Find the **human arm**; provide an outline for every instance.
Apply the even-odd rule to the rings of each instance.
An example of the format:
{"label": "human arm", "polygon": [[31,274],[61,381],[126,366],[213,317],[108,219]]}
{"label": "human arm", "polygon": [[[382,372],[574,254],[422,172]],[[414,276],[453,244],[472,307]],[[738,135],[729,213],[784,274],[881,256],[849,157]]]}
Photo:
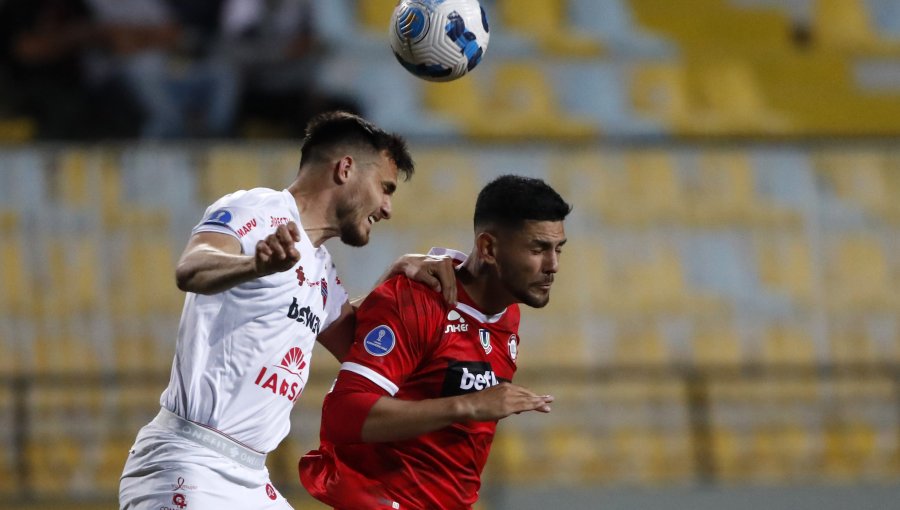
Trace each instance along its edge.
{"label": "human arm", "polygon": [[[397,259],[379,279],[376,286],[381,284],[392,276],[399,274],[405,275],[412,280],[422,283],[442,293],[443,298],[450,306],[454,306],[456,302],[456,281],[454,267],[452,258],[445,256],[434,256],[414,254],[406,254]],[[345,303],[342,307],[340,316],[317,336],[317,341],[324,346],[339,361],[343,361],[349,351],[354,340],[353,336],[356,322],[355,317],[356,310],[367,296],[362,296]]]}
{"label": "human arm", "polygon": [[325,438],[336,444],[396,441],[409,439],[438,430],[453,424],[472,421],[495,421],[520,412],[534,411],[550,413],[553,397],[549,395],[538,395],[523,387],[505,382],[480,391],[456,396],[421,400],[417,401],[394,398],[374,383],[362,376],[349,371],[341,371],[334,389],[327,397],[323,410],[322,432]]}
{"label": "human arm", "polygon": [[[457,294],[454,262],[451,257],[443,255],[439,256],[415,254],[407,254],[398,258],[378,280],[376,286],[386,281],[392,276],[400,274],[404,275],[411,280],[421,283],[436,291],[441,293],[444,300],[449,306],[455,306],[457,301]],[[353,301],[358,305],[359,300]]]}
{"label": "human arm", "polygon": [[254,254],[248,255],[242,253],[241,244],[234,236],[216,232],[197,232],[190,239],[176,267],[176,282],[179,290],[201,294],[215,294],[260,277],[290,269],[300,258],[300,254],[294,244],[300,240],[300,232],[295,222],[277,227],[275,232],[257,243]]}

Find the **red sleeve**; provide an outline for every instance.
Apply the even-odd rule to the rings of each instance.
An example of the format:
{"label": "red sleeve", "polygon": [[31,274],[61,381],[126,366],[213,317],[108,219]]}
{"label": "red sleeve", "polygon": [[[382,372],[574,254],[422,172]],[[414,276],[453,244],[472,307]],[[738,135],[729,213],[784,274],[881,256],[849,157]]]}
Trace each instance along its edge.
{"label": "red sleeve", "polygon": [[378,399],[388,393],[367,379],[354,373],[342,371],[339,375],[334,387],[324,400],[320,435],[322,440],[337,444],[357,443],[361,441],[361,431],[367,415]]}

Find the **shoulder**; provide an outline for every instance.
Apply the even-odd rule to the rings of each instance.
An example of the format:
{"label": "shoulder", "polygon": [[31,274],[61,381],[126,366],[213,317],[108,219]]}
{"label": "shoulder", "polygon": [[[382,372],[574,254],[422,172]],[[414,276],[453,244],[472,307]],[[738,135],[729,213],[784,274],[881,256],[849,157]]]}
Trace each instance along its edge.
{"label": "shoulder", "polygon": [[377,306],[383,306],[390,303],[397,307],[401,313],[413,313],[418,317],[442,313],[444,306],[441,294],[423,284],[411,280],[404,275],[395,275],[376,287],[363,302],[360,309]]}

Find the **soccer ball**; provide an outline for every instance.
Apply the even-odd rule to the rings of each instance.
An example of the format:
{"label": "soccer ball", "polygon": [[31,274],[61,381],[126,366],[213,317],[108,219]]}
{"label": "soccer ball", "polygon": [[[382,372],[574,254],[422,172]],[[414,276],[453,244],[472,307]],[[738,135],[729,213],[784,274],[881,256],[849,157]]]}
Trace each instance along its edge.
{"label": "soccer ball", "polygon": [[396,58],[405,69],[417,77],[430,81],[450,81],[461,77],[474,68],[482,59],[489,43],[489,27],[486,15],[478,0],[400,0],[393,12],[389,32],[390,45]]}

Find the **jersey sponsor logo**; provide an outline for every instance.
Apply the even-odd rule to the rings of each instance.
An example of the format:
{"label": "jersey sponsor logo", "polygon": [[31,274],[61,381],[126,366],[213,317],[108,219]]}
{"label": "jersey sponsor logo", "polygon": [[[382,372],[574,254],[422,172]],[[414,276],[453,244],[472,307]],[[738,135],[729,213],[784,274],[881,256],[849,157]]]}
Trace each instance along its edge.
{"label": "jersey sponsor logo", "polygon": [[207,218],[202,224],[210,224],[227,225],[231,222],[232,218],[231,212],[226,209],[219,209],[210,214]]}
{"label": "jersey sponsor logo", "polygon": [[302,370],[307,366],[302,350],[297,347],[292,347],[276,367],[289,373],[291,375],[281,374],[273,369],[271,373],[267,367],[262,367],[254,382],[258,386],[269,391],[274,395],[283,397],[294,403],[301,396],[303,389],[302,380],[296,380],[292,382],[288,379],[300,379]]}
{"label": "jersey sponsor logo", "polygon": [[446,325],[444,330],[444,334],[451,333],[468,332],[468,325],[463,317],[455,310],[451,310],[447,316],[447,320],[452,323]]}
{"label": "jersey sponsor logo", "polygon": [[278,367],[286,370],[297,376],[301,376],[301,371],[308,365],[304,359],[304,354],[299,347],[293,347],[288,352],[282,359],[282,360]]}
{"label": "jersey sponsor logo", "polygon": [[518,340],[516,334],[512,334],[509,338],[508,343],[508,348],[510,357],[513,362],[516,362],[517,356],[517,352]]}
{"label": "jersey sponsor logo", "polygon": [[248,234],[251,230],[257,226],[257,222],[255,218],[246,223],[246,224],[236,229],[237,235],[241,238]]}
{"label": "jersey sponsor logo", "polygon": [[492,347],[490,339],[490,334],[488,330],[484,329],[479,329],[479,338],[481,345],[485,351],[486,354],[490,354],[492,350]]}
{"label": "jersey sponsor logo", "polygon": [[490,363],[477,361],[454,361],[449,364],[445,376],[441,396],[455,396],[480,391],[504,382],[510,382],[506,379],[498,378]]}
{"label": "jersey sponsor logo", "polygon": [[296,297],[294,297],[286,316],[290,319],[293,319],[309,328],[314,333],[318,335],[321,327],[321,319],[313,312],[309,306],[299,307],[299,303]]}
{"label": "jersey sponsor logo", "polygon": [[395,345],[396,341],[394,333],[391,328],[385,325],[380,325],[371,330],[365,337],[363,343],[365,350],[371,355],[380,357],[386,355],[391,352]]}
{"label": "jersey sponsor logo", "polygon": [[286,217],[270,217],[270,223],[269,227],[276,227],[280,225],[284,225],[288,224],[290,220]]}

